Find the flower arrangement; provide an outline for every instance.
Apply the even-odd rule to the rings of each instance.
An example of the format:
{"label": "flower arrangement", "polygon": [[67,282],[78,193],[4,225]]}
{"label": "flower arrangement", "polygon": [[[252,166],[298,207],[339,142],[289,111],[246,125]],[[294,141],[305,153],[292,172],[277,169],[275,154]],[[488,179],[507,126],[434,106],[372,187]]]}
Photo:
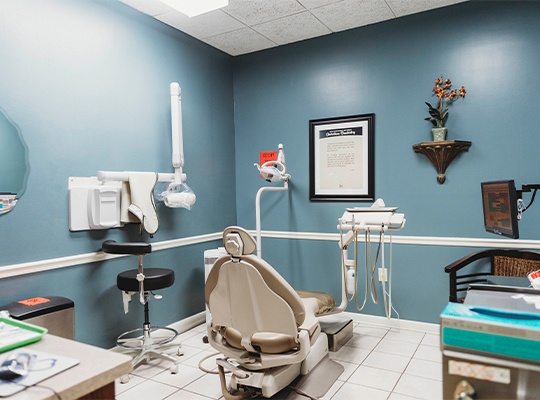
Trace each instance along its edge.
{"label": "flower arrangement", "polygon": [[433,107],[430,103],[426,102],[429,110],[430,117],[424,119],[431,122],[435,128],[443,128],[448,117],[448,109],[447,107],[460,97],[464,98],[466,94],[465,86],[463,86],[458,90],[452,89],[452,81],[448,78],[443,82],[443,78],[442,74],[440,78],[435,79],[435,86],[432,91],[435,96],[439,99],[438,108]]}

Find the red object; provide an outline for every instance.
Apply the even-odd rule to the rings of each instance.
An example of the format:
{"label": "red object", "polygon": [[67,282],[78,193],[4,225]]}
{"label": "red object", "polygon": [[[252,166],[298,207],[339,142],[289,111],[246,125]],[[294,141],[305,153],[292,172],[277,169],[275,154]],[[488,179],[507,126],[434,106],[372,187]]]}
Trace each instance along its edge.
{"label": "red object", "polygon": [[265,162],[272,161],[277,161],[277,155],[278,155],[277,151],[268,151],[264,152],[260,152],[260,162],[259,164],[262,168],[262,166]]}
{"label": "red object", "polygon": [[31,298],[19,301],[17,302],[20,304],[31,307],[34,306],[50,302],[50,299],[42,297],[34,297],[36,298]]}

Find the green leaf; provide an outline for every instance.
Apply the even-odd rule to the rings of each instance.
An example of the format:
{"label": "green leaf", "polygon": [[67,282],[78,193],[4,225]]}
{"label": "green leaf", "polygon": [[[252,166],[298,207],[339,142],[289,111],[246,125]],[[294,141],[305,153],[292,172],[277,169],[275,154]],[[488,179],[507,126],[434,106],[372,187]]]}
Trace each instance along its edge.
{"label": "green leaf", "polygon": [[434,109],[430,109],[429,112],[429,113],[432,117],[437,119],[440,118],[440,115],[438,110]]}

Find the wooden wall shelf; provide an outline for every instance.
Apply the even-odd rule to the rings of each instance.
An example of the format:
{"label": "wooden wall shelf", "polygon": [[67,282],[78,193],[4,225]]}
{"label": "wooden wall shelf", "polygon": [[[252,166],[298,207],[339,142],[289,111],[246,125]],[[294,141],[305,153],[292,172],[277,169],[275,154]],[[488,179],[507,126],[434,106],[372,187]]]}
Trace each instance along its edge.
{"label": "wooden wall shelf", "polygon": [[433,165],[437,172],[437,181],[442,185],[446,180],[445,171],[455,157],[462,151],[468,151],[468,150],[472,144],[470,141],[462,141],[454,140],[452,141],[424,142],[413,145],[413,150],[417,153],[421,153],[425,155]]}

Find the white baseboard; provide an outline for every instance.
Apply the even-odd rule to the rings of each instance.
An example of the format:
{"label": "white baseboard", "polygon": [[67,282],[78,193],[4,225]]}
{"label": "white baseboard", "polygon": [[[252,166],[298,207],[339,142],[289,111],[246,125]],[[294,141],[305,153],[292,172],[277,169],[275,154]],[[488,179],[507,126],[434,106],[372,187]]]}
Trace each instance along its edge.
{"label": "white baseboard", "polygon": [[[407,330],[419,331],[434,334],[439,334],[440,330],[439,324],[421,322],[417,321],[397,319],[395,318],[389,319],[385,317],[349,312],[345,312],[336,315],[337,317],[342,316],[352,319],[354,322],[380,326],[387,328],[399,328]],[[201,324],[205,323],[206,319],[205,311],[199,313],[186,318],[168,326],[175,329],[180,333],[185,332]]]}
{"label": "white baseboard", "polygon": [[349,312],[344,312],[343,315],[349,317],[355,322],[381,326],[387,328],[392,328],[410,330],[425,332],[432,334],[440,334],[440,324],[422,322],[410,320],[406,320],[394,318],[389,319],[385,317]]}
{"label": "white baseboard", "polygon": [[177,332],[182,333],[187,331],[199,325],[203,324],[206,320],[206,316],[204,311],[196,314],[188,317],[182,320],[176,322],[168,326],[169,327],[175,329]]}

